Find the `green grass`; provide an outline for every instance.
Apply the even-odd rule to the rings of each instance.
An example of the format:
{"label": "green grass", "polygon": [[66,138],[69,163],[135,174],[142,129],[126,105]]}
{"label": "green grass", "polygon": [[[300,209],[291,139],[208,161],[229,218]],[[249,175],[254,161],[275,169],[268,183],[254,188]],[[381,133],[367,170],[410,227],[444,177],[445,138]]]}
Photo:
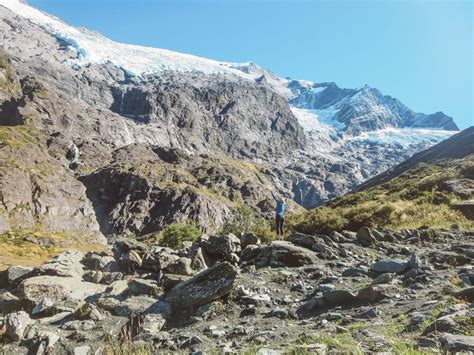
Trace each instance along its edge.
{"label": "green grass", "polygon": [[0,77],[0,90],[5,91],[11,95],[15,97],[19,96],[21,92],[21,87],[17,75],[15,71],[8,60],[7,55],[1,46],[0,48],[0,73],[2,74]]}
{"label": "green grass", "polygon": [[19,149],[29,145],[34,146],[38,146],[40,143],[40,135],[39,131],[35,128],[31,126],[27,125],[23,125],[19,126],[0,126],[0,143],[3,145],[9,146],[14,149]]}
{"label": "green grass", "polygon": [[413,229],[425,226],[436,228],[449,228],[454,224],[459,225],[461,229],[474,229],[474,223],[459,212],[451,208],[451,204],[460,199],[455,195],[447,191],[444,186],[445,181],[458,178],[474,178],[474,154],[463,159],[433,164],[421,164],[416,167],[385,183],[366,190],[345,195],[330,202],[326,205],[304,213],[296,215],[289,221],[293,230],[309,234],[316,233],[329,233],[333,231],[349,230],[356,231],[364,226],[376,228],[398,230],[407,228]]}

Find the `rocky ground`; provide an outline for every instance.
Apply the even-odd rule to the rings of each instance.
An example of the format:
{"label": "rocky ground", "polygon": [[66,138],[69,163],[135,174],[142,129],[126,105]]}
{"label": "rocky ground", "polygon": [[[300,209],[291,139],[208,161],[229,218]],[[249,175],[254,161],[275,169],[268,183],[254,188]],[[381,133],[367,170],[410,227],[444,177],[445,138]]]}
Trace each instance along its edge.
{"label": "rocky ground", "polygon": [[179,352],[257,352],[261,353],[314,352],[450,351],[474,351],[474,266],[474,232],[424,229],[392,232],[364,228],[355,233],[349,232],[318,235],[293,234],[287,240],[261,244],[257,237],[251,234],[202,237],[178,250],[116,237],[109,253],[89,253],[84,255],[77,251],[65,252],[39,268],[11,267],[2,273],[0,303],[3,352],[19,354],[69,353],[74,354]]}

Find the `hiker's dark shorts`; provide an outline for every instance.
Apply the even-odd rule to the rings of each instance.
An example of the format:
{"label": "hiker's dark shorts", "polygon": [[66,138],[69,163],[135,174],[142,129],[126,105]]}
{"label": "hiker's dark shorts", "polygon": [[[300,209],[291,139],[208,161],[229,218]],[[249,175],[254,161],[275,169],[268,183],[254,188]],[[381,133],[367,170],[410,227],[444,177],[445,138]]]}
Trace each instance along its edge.
{"label": "hiker's dark shorts", "polygon": [[275,219],[277,233],[279,233],[283,234],[284,217],[278,214],[276,214]]}

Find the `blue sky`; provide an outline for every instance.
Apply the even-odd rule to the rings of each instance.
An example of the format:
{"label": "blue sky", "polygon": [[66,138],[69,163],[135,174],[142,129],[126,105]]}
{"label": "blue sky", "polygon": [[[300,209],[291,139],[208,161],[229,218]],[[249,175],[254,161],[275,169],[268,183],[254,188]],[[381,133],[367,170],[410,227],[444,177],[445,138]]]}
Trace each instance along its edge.
{"label": "blue sky", "polygon": [[72,24],[96,30],[117,41],[169,49],[224,61],[239,62],[252,61],[283,76],[320,82],[334,81],[341,87],[360,87],[366,84],[376,87],[386,94],[396,97],[416,111],[427,113],[442,111],[453,117],[461,128],[474,125],[473,102],[473,1],[385,0],[357,1],[345,0],[323,1],[313,0],[66,0],[28,0],[31,5],[53,14]]}

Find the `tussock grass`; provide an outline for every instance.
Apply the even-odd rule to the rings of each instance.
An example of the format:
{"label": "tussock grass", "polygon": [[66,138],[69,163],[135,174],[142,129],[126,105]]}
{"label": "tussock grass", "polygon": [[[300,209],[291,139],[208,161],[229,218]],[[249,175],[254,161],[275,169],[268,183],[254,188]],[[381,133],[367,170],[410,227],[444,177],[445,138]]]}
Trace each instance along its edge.
{"label": "tussock grass", "polygon": [[424,226],[436,228],[449,228],[454,224],[465,230],[474,229],[474,222],[468,219],[461,213],[451,208],[451,204],[460,198],[447,191],[444,184],[448,180],[460,178],[474,178],[474,154],[463,159],[433,164],[422,164],[390,181],[363,191],[348,194],[340,197],[330,202],[326,205],[307,212],[293,216],[290,223],[294,230],[305,233],[328,233],[335,230],[349,230],[356,231],[364,226],[383,229],[401,230],[406,228],[415,229]]}

